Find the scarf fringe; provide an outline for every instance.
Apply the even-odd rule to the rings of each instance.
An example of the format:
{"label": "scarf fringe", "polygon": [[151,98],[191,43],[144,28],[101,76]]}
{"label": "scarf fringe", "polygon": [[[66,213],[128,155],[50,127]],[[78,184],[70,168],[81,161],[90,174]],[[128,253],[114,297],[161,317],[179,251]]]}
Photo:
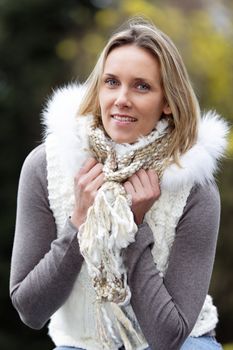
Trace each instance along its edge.
{"label": "scarf fringe", "polygon": [[[132,323],[122,310],[120,306],[112,302],[108,304],[114,316],[116,321],[116,325],[120,336],[123,342],[125,350],[133,350],[134,348],[130,340],[134,335],[137,340],[139,344],[143,344],[144,340],[136,331],[133,326]],[[100,337],[104,348],[111,349],[111,343],[110,339],[107,335],[106,328],[109,334],[111,339],[116,346],[120,347],[121,345],[115,335],[111,320],[108,315],[106,310],[101,303],[98,303],[97,308],[97,323]]]}
{"label": "scarf fringe", "polygon": [[[132,323],[119,306],[120,305],[114,304],[116,303],[111,303],[111,307],[114,314],[118,321],[118,323],[119,325],[120,323],[122,330],[124,326],[125,331],[126,329],[132,335],[134,335],[141,345],[143,342],[144,341],[136,331],[133,326]],[[125,342],[124,345],[126,348]],[[126,350],[128,350],[127,347]]]}
{"label": "scarf fringe", "polygon": [[[126,270],[123,264],[121,256],[121,249],[125,248],[135,240],[135,235],[137,231],[137,227],[134,221],[133,214],[130,208],[126,197],[122,191],[123,187],[120,183],[106,182],[98,193],[93,206],[89,208],[86,221],[80,228],[78,236],[80,246],[80,250],[87,264],[88,271],[94,283],[93,284],[96,291],[98,300],[109,301],[113,301],[122,305],[129,303],[130,297],[130,291],[127,283]],[[116,191],[122,193],[116,197],[114,193]]]}

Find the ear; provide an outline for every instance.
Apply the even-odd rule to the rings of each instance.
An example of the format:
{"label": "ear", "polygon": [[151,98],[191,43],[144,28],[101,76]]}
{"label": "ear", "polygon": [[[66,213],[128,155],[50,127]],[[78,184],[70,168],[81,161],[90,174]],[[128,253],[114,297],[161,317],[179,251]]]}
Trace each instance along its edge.
{"label": "ear", "polygon": [[163,113],[166,115],[168,115],[172,113],[171,110],[171,109],[167,102],[166,101],[163,109]]}

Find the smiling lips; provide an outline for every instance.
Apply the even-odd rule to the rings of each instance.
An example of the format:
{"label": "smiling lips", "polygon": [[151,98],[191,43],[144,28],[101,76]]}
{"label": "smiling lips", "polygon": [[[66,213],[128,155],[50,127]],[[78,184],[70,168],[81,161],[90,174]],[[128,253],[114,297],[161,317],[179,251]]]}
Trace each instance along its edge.
{"label": "smiling lips", "polygon": [[129,123],[136,122],[137,120],[137,119],[131,116],[127,115],[114,114],[110,116],[112,117],[112,118],[117,121],[121,123]]}

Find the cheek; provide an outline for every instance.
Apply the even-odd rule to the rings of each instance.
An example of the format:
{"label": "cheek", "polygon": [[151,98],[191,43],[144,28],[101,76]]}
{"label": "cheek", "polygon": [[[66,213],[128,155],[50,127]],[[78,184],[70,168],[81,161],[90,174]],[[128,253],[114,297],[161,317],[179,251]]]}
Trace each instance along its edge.
{"label": "cheek", "polygon": [[99,102],[101,110],[102,111],[104,111],[110,107],[113,103],[113,96],[110,94],[104,91],[102,91],[101,93],[100,91],[99,98]]}
{"label": "cheek", "polygon": [[146,106],[145,104],[145,107],[150,115],[154,115],[156,117],[162,114],[163,106],[164,108],[164,103],[162,98],[156,98],[148,102]]}
{"label": "cheek", "polygon": [[99,104],[102,111],[103,105],[103,95],[100,91],[98,98],[99,100]]}
{"label": "cheek", "polygon": [[157,113],[157,109],[158,109],[156,105],[156,102],[153,100],[144,100],[142,104],[140,105],[139,106],[140,110],[141,108],[142,113],[143,113],[149,117],[150,118],[154,115],[158,114]]}

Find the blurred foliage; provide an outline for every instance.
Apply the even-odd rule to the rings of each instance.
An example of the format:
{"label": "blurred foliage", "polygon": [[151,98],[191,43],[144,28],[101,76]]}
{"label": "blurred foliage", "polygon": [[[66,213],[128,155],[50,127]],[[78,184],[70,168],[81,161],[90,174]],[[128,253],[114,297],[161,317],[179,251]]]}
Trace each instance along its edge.
{"label": "blurred foliage", "polygon": [[[230,126],[233,120],[232,94],[233,78],[233,1],[212,1],[210,7],[201,6],[202,1],[192,2],[179,1],[127,0],[66,0],[0,0],[0,108],[1,122],[0,137],[1,153],[0,172],[2,187],[0,195],[1,205],[0,221],[1,225],[0,270],[1,283],[0,298],[2,313],[0,324],[0,348],[4,350],[29,349],[52,349],[52,344],[46,335],[46,328],[39,332],[31,330],[22,324],[11,305],[8,295],[10,260],[14,229],[18,177],[23,160],[29,151],[41,141],[40,112],[48,96],[53,89],[70,81],[86,79],[107,39],[125,20],[134,15],[142,15],[150,19],[174,40],[183,57],[201,105],[202,110],[214,109],[228,119]],[[232,235],[233,219],[233,133],[231,133],[228,154],[221,167],[222,171],[217,177],[222,199],[222,217],[216,261],[211,286],[211,291],[220,314],[220,321],[217,331],[218,339],[222,342],[229,342],[233,340],[232,330],[233,318],[232,268],[233,264],[233,239]]]}
{"label": "blurred foliage", "polygon": [[233,350],[233,344],[227,344],[224,346],[224,350]]}

